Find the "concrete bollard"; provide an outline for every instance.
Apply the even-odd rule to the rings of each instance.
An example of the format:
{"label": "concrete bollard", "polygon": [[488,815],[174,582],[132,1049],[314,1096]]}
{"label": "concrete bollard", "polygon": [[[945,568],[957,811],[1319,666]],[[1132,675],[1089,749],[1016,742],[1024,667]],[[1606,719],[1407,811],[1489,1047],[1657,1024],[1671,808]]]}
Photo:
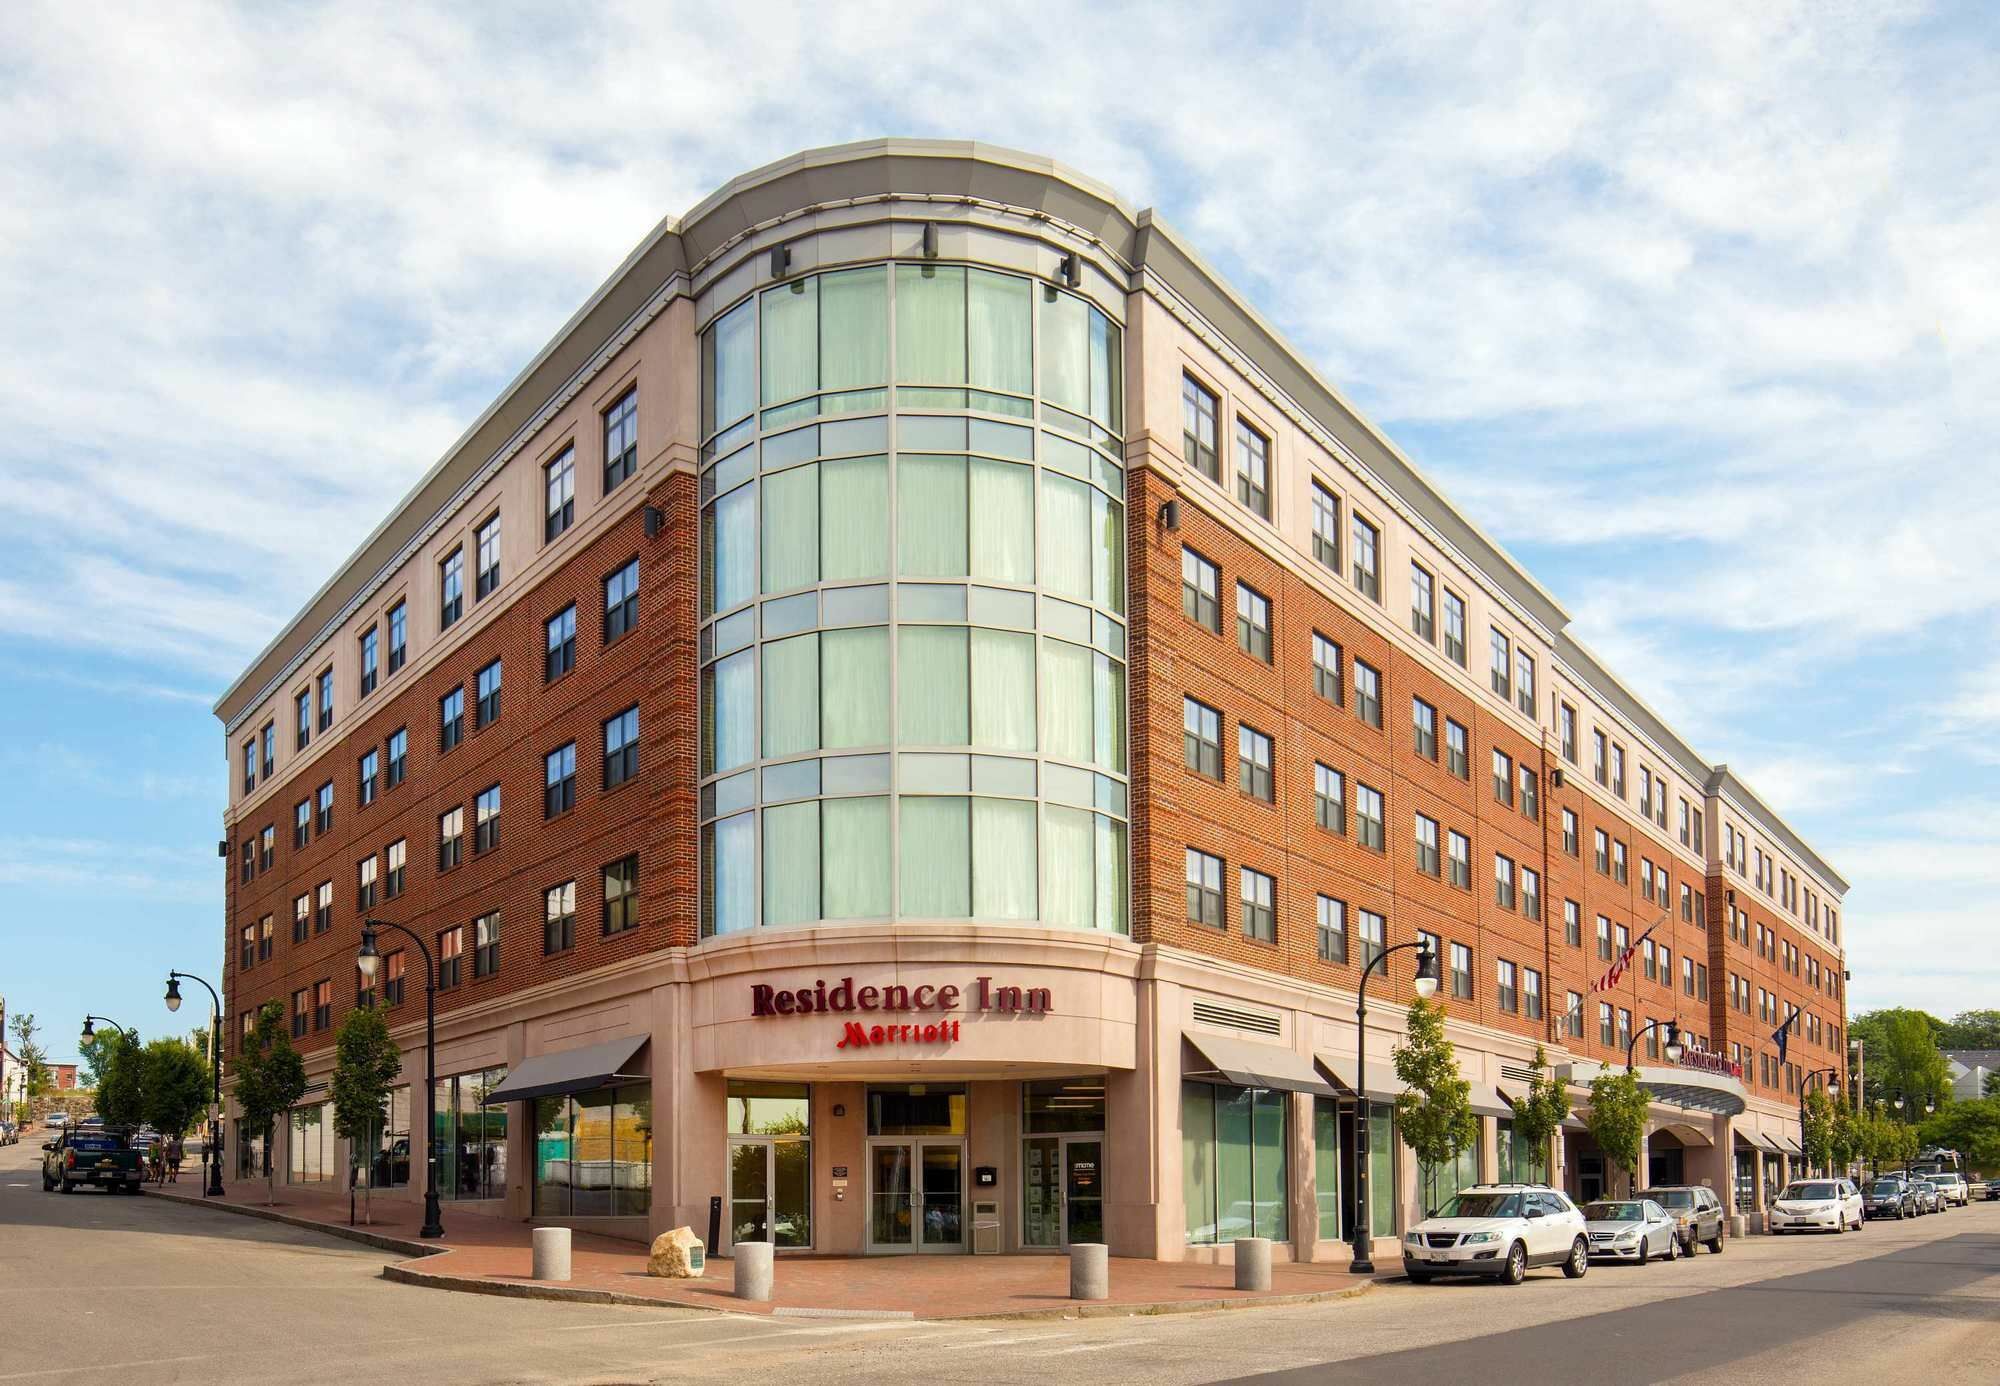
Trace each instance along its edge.
{"label": "concrete bollard", "polygon": [[774,1275],[774,1244],[768,1241],[740,1241],[732,1244],[734,1297],[761,1302],[769,1301],[772,1295]]}
{"label": "concrete bollard", "polygon": [[1268,1237],[1236,1238],[1234,1245],[1235,1287],[1240,1290],[1270,1291],[1272,1283],[1272,1242]]}
{"label": "concrete bollard", "polygon": [[1070,1249],[1070,1298],[1077,1300],[1106,1300],[1109,1294],[1108,1246],[1104,1244],[1074,1243]]}
{"label": "concrete bollard", "polygon": [[565,1282],[571,1280],[572,1262],[572,1234],[570,1229],[561,1227],[540,1227],[532,1229],[532,1278],[537,1281],[552,1281]]}

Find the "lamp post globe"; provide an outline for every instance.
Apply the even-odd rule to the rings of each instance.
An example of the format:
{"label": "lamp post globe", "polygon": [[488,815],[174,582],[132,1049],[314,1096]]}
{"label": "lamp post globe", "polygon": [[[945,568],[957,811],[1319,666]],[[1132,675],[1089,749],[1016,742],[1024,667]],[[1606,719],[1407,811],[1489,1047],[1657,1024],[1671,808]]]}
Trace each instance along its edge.
{"label": "lamp post globe", "polygon": [[1666,1038],[1664,1046],[1664,1054],[1669,1063],[1678,1064],[1685,1053],[1685,1048],[1677,1022],[1669,1021],[1666,1028]]}
{"label": "lamp post globe", "polygon": [[169,976],[166,993],[164,998],[166,1007],[170,1013],[177,1012],[181,1004],[181,997],[177,977]]}
{"label": "lamp post globe", "polygon": [[1434,949],[1426,946],[1419,952],[1414,985],[1416,995],[1427,1000],[1434,995],[1439,985],[1438,957]]}

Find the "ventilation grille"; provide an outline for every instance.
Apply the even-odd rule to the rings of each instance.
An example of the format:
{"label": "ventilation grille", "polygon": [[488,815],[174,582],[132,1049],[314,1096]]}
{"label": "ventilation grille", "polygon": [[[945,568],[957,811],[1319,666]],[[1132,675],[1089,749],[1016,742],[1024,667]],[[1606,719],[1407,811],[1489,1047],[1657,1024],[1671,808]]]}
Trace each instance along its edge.
{"label": "ventilation grille", "polygon": [[1524,1084],[1530,1083],[1536,1074],[1532,1068],[1520,1065],[1503,1063],[1500,1067],[1500,1075],[1503,1080],[1515,1081]]}
{"label": "ventilation grille", "polygon": [[1271,1036],[1280,1036],[1282,1026],[1281,1017],[1275,1014],[1242,1009],[1204,1000],[1194,1000],[1191,1013],[1195,1022],[1212,1026]]}

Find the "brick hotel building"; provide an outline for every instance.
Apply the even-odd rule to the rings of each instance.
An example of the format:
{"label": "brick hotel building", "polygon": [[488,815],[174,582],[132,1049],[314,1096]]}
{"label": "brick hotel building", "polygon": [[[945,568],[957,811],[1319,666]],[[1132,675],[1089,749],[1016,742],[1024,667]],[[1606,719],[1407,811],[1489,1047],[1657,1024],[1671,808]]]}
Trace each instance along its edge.
{"label": "brick hotel building", "polygon": [[[1439,995],[1481,1118],[1478,1144],[1427,1188],[1380,1107],[1368,1181],[1383,1253],[1419,1207],[1473,1178],[1546,1176],[1587,1197],[1614,1177],[1578,1122],[1543,1152],[1514,1139],[1510,1106],[1538,1044],[1578,1091],[1636,1038],[1653,1180],[1706,1181],[1753,1208],[1795,1160],[1801,1088],[1844,1063],[1843,879],[1726,767],[1708,763],[1567,631],[1569,615],[1157,218],[1052,162],[976,144],[884,141],[810,152],[746,175],[653,232],[350,557],[218,702],[229,754],[226,1025],[236,1041],[259,1005],[283,1005],[313,1086],[273,1139],[281,1178],[337,1185],[352,1158],[388,1197],[419,1198],[430,1151],[453,1209],[642,1237],[722,1211],[720,1243],[767,1238],[795,1253],[1014,1251],[1104,1239],[1117,1255],[1215,1259],[1253,1232],[1299,1259],[1338,1257],[1354,1215],[1356,1094],[1387,1105],[1414,953],[1395,953],[1370,984],[1368,1067],[1357,1067],[1356,984],[1378,949],[1429,935],[1443,962]],[[337,1025],[353,1005],[383,1006],[422,1084],[424,984],[436,967],[439,1116],[425,1131],[421,1086],[398,1088],[385,1129],[361,1151],[334,1137],[326,1094]],[[365,918],[406,926],[383,934],[380,980],[365,991],[355,961]],[[1701,1047],[1674,1065],[1648,1022],[1673,1020]],[[1593,988],[1627,940],[1646,940],[1614,988]],[[1796,1006],[1804,1012],[1782,1064],[1769,1033]],[[261,1143],[235,1128],[239,1168]]]}

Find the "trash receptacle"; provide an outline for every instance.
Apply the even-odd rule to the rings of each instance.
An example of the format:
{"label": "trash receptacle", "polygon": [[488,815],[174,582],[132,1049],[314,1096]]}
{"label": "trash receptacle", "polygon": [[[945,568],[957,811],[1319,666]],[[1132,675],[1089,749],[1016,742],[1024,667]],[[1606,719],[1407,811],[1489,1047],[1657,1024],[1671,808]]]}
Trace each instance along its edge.
{"label": "trash receptacle", "polygon": [[999,1254],[1001,1248],[999,1203],[995,1201],[975,1201],[973,1207],[973,1229],[972,1250],[974,1254]]}

